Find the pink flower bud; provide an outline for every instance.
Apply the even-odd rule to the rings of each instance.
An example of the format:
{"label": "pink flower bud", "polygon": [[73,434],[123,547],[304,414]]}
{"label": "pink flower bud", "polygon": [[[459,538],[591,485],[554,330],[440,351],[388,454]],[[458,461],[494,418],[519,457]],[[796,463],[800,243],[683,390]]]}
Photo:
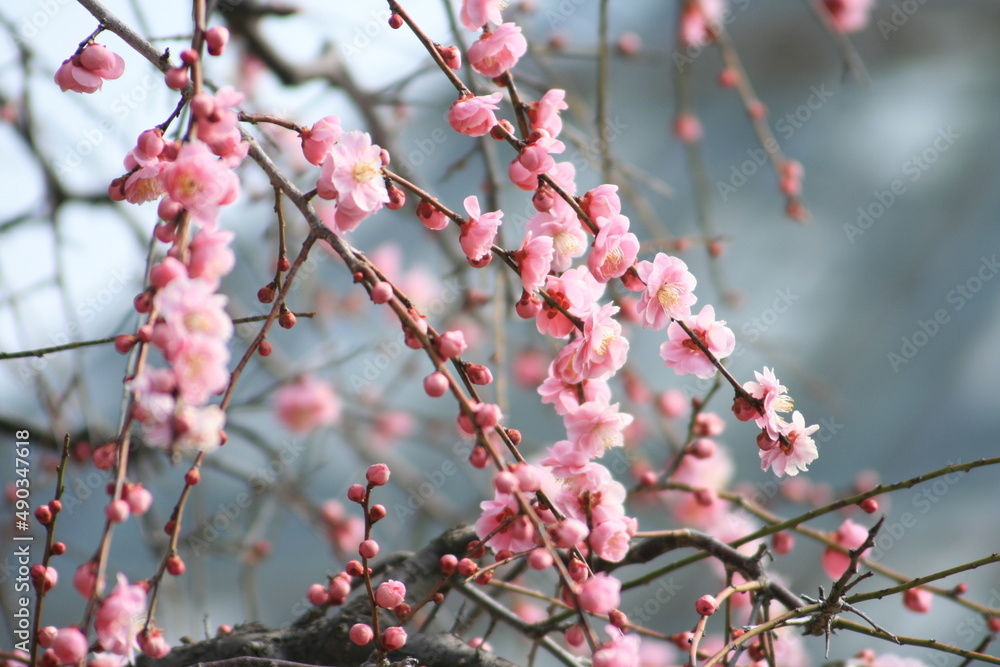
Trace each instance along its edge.
{"label": "pink flower bud", "polygon": [[378,463],[369,467],[366,474],[367,481],[373,486],[381,486],[387,483],[390,477],[390,471],[387,465],[383,463]]}
{"label": "pink flower bud", "polygon": [[556,546],[560,548],[570,548],[574,546],[582,540],[588,535],[589,531],[586,524],[579,520],[571,518],[567,518],[559,522],[550,530],[550,534]]}
{"label": "pink flower bud", "polygon": [[357,623],[350,628],[349,635],[352,642],[359,646],[364,646],[370,643],[374,637],[374,633],[372,629],[368,624],[362,623]]}
{"label": "pink flower bud", "polygon": [[453,70],[457,70],[461,68],[462,64],[461,52],[456,46],[452,45],[447,47],[438,46],[438,50],[446,65]]}
{"label": "pink flower bud", "polygon": [[543,303],[537,295],[524,293],[519,301],[515,305],[515,310],[519,317],[523,319],[531,319],[536,317],[543,307]]}
{"label": "pink flower bud", "polygon": [[475,418],[476,424],[481,428],[486,429],[496,427],[502,417],[502,414],[499,406],[495,404],[486,403],[482,403],[477,406]]}
{"label": "pink flower bud", "polygon": [[779,555],[785,555],[791,552],[794,547],[794,537],[789,533],[785,531],[779,531],[772,536],[772,546],[775,552]]}
{"label": "pink flower bud", "polygon": [[88,641],[82,631],[75,627],[68,627],[58,630],[51,647],[63,665],[76,665],[88,654]]}
{"label": "pink flower bud", "polygon": [[479,445],[475,446],[470,454],[469,461],[472,466],[478,469],[484,469],[489,463],[489,456],[485,448]]}
{"label": "pink flower bud", "polygon": [[377,304],[385,304],[392,298],[393,294],[392,284],[384,281],[380,281],[373,286],[371,290],[371,297],[373,302]]}
{"label": "pink flower bud", "polygon": [[393,651],[401,649],[406,643],[407,639],[407,634],[402,627],[394,626],[388,628],[383,632],[382,643],[387,651]]}
{"label": "pink flower bud", "polygon": [[460,355],[467,349],[467,344],[463,332],[459,330],[452,330],[444,333],[437,337],[434,342],[435,349],[442,358],[446,360],[454,358]]}
{"label": "pink flower bud", "polygon": [[459,562],[456,556],[452,554],[446,554],[441,557],[439,562],[442,573],[445,576],[449,576],[455,572]]}
{"label": "pink flower bud", "polygon": [[327,588],[328,598],[329,603],[335,605],[339,605],[344,603],[351,589],[350,584],[346,577],[339,576],[332,578]]}
{"label": "pink flower bud", "polygon": [[710,458],[714,455],[716,449],[716,445],[714,441],[708,438],[698,438],[692,442],[688,449],[689,453],[696,458],[702,460]]}
{"label": "pink flower bud", "polygon": [[143,654],[155,660],[161,659],[170,653],[171,647],[164,638],[162,632],[159,628],[152,628],[148,631],[140,632],[137,637],[137,641]]}
{"label": "pink flower bud", "polygon": [[933,599],[930,591],[920,588],[909,588],[904,593],[904,604],[907,609],[917,613],[926,613],[930,611]]}
{"label": "pink flower bud", "polygon": [[578,624],[572,626],[566,630],[564,637],[568,645],[574,647],[581,647],[585,641],[585,634],[583,628]]}
{"label": "pink flower bud", "polygon": [[354,484],[349,487],[347,494],[348,497],[351,501],[359,503],[363,502],[366,491],[364,486],[360,484]]}
{"label": "pink flower bud", "polygon": [[222,54],[229,40],[230,36],[229,30],[223,26],[216,26],[209,29],[205,32],[205,38],[208,51],[211,56],[218,56]]}
{"label": "pink flower bud", "polygon": [[190,80],[188,71],[186,67],[178,67],[170,69],[166,72],[165,79],[167,86],[174,90],[181,90],[185,88]]}
{"label": "pink flower bud", "polygon": [[131,514],[138,516],[145,514],[151,506],[153,500],[153,496],[151,492],[140,484],[134,484],[125,486],[124,498],[128,504]]}
{"label": "pink flower bud", "polygon": [[379,552],[379,545],[375,540],[371,539],[363,540],[359,547],[359,553],[363,558],[370,559],[375,557]]}
{"label": "pink flower bud", "polygon": [[326,587],[317,583],[311,585],[308,590],[307,597],[310,603],[317,606],[321,606],[327,603],[330,597]]}
{"label": "pink flower bud", "polygon": [[389,610],[393,609],[399,605],[404,601],[406,590],[405,585],[401,582],[391,579],[379,585],[375,592],[375,601],[378,606]]}
{"label": "pink flower bud", "polygon": [[[533,465],[522,463],[518,463],[511,467],[511,472],[517,477],[520,489],[529,493],[533,493],[537,491],[541,488],[542,480],[537,469]],[[516,446],[519,443],[515,441]]]}
{"label": "pink flower bud", "polygon": [[448,380],[444,373],[438,371],[427,376],[424,381],[424,388],[426,393],[432,397],[440,397],[446,392],[449,386]]}
{"label": "pink flower bud", "polygon": [[458,572],[463,576],[470,576],[478,571],[478,564],[474,561],[468,558],[464,558],[458,561],[457,568]]}
{"label": "pink flower bud", "polygon": [[531,568],[535,570],[545,570],[552,566],[554,562],[553,556],[546,550],[541,548],[536,548],[531,551],[528,556],[528,563]]}
{"label": "pink flower bud", "polygon": [[511,493],[518,488],[518,481],[513,473],[506,471],[501,471],[494,477],[494,486],[497,491],[501,493]]}
{"label": "pink flower bud", "polygon": [[43,648],[51,648],[53,645],[59,631],[55,626],[47,626],[40,629],[38,635],[38,644]]}
{"label": "pink flower bud", "polygon": [[695,605],[697,613],[703,616],[709,616],[715,613],[718,607],[718,603],[714,597],[710,595],[704,595],[697,600]]}
{"label": "pink flower bud", "polygon": [[128,503],[124,500],[118,500],[110,502],[106,507],[105,513],[108,520],[113,523],[121,523],[128,519],[130,512]]}
{"label": "pink flower bud", "polygon": [[478,364],[468,364],[466,368],[466,372],[471,383],[479,386],[491,384],[493,380],[492,372],[485,366]]}

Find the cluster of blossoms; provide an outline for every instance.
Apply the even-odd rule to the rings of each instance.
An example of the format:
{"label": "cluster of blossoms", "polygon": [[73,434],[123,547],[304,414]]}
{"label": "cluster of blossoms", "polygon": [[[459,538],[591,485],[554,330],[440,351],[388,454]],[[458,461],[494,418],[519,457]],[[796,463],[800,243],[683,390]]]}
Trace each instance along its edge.
{"label": "cluster of blossoms", "polygon": [[780,384],[772,369],[765,367],[763,373],[755,371],[756,380],[745,383],[743,387],[748,394],[758,401],[763,410],[759,411],[740,395],[735,399],[733,409],[735,415],[742,421],[754,421],[762,430],[757,439],[763,470],[770,468],[780,477],[785,474],[792,476],[806,470],[808,465],[818,457],[818,449],[810,435],[819,429],[818,425],[806,426],[802,413],[793,411],[791,422],[786,421],[778,414],[792,411],[793,403],[784,386]]}
{"label": "cluster of blossoms", "polygon": [[[143,630],[146,618],[148,590],[147,581],[131,585],[123,574],[119,573],[116,588],[99,603],[94,616],[94,629],[103,652],[95,654],[89,664],[99,664],[103,667],[122,667],[135,661],[136,648],[154,659],[163,658],[171,649],[158,628]],[[83,631],[74,626],[59,628],[48,626],[40,630],[38,638],[39,645],[46,650],[42,657],[42,664],[55,666],[80,664],[89,652],[89,643]],[[89,598],[92,593],[96,578],[96,563],[91,562],[80,568],[74,578],[74,585],[81,594]]]}
{"label": "cluster of blossoms", "polygon": [[92,93],[101,90],[104,81],[118,79],[124,72],[124,59],[101,44],[89,43],[76,54],[62,63],[55,75],[55,81],[63,92],[70,91],[82,93]]}
{"label": "cluster of blossoms", "polygon": [[[660,350],[666,366],[681,376],[714,377],[717,363],[735,351],[735,335],[707,304],[694,314],[696,280],[681,259],[663,253],[639,262],[639,242],[622,210],[616,187],[605,183],[577,199],[589,220],[584,221],[551,184],[571,196],[577,196],[574,165],[556,160],[564,151],[560,111],[566,108],[564,90],[551,90],[527,107],[530,131],[508,169],[509,180],[520,189],[534,192],[532,202],[537,212],[528,221],[522,243],[513,254],[524,289],[515,309],[522,318],[534,318],[538,332],[566,342],[551,364],[538,393],[563,417],[567,438],[552,445],[538,467],[518,463],[495,476],[496,497],[483,503],[476,530],[481,540],[500,555],[526,552],[533,567],[551,565],[551,557],[539,548],[538,528],[524,515],[518,494],[545,490],[567,518],[560,522],[536,505],[536,512],[558,548],[579,548],[612,562],[624,559],[637,524],[624,511],[625,489],[597,459],[609,448],[621,447],[633,418],[612,401],[608,381],[624,366],[629,347],[618,314],[646,328],[668,331]],[[746,389],[763,410],[752,415],[775,446],[760,441],[762,468],[794,475],[816,457],[810,434],[818,427],[805,427],[799,412],[787,423],[777,415],[791,404],[772,373],[763,384],[759,373],[757,383],[748,383]],[[723,454],[709,438],[721,431],[721,418],[706,414],[716,421],[701,425],[701,437],[689,446],[677,472],[705,490],[679,511],[715,525],[724,511],[711,490],[726,485],[732,468]],[[495,116],[502,94],[464,95],[452,105],[448,115],[453,130],[471,136],[504,137],[513,127]],[[712,42],[726,6],[724,1],[688,2],[682,15],[682,40],[691,46]],[[606,575],[588,578],[584,569],[574,592],[581,607],[593,613],[608,613],[617,607],[620,582]],[[487,25],[480,43],[512,38],[495,1],[464,0],[460,17],[467,28],[477,31],[489,22],[501,26],[491,32]],[[617,278],[639,297],[627,302],[625,313],[613,302],[601,303],[607,282]],[[627,665],[633,639],[612,633],[617,639],[594,654],[595,664],[620,656]],[[446,218],[429,205],[420,214],[425,225],[436,230],[447,224]],[[468,243],[472,229],[462,228],[462,246],[474,267],[483,265]],[[513,66],[518,49],[496,49]],[[466,200],[466,209],[475,221],[480,211]],[[481,234],[492,242],[495,225]],[[442,385],[432,395],[444,393]]]}
{"label": "cluster of blossoms", "polygon": [[[164,369],[147,365],[129,384],[136,398],[134,417],[145,426],[148,443],[175,452],[208,452],[222,444],[224,415],[218,406],[206,405],[211,395],[221,392],[229,381],[229,341],[234,330],[225,308],[228,298],[217,293],[222,277],[231,271],[236,261],[230,246],[234,233],[216,228],[219,208],[234,201],[239,193],[239,180],[233,171],[247,155],[248,145],[242,141],[233,109],[243,98],[231,88],[220,89],[214,96],[203,92],[191,99],[191,108],[196,121],[196,138],[187,143],[165,140],[159,127],[144,131],[124,160],[130,174],[111,183],[112,198],[141,203],[159,198],[158,213],[163,222],[155,229],[158,240],[172,245],[165,258],[150,270],[150,288],[134,300],[137,311],[154,313],[154,319],[132,336],[122,336],[115,342],[120,352],[128,351],[135,342],[151,343],[161,351],[169,366]],[[187,234],[178,234],[184,210],[193,226],[200,227],[187,244]]]}
{"label": "cluster of blossoms", "polygon": [[[362,539],[353,541],[361,560],[350,560],[344,570],[329,578],[329,584],[314,584],[309,587],[307,597],[311,604],[324,608],[344,604],[352,589],[351,578],[363,577],[370,587],[371,569],[368,565],[368,560],[374,558],[379,552],[379,544],[368,536],[371,526],[387,516],[387,509],[382,505],[368,505],[372,489],[387,484],[391,474],[387,464],[379,463],[369,467],[366,473],[367,487],[357,483],[350,487],[347,495],[350,500],[361,505],[366,514]],[[410,606],[405,602],[406,588],[402,582],[390,579],[375,588],[372,600],[378,608],[392,611],[401,619],[410,613]],[[401,626],[392,626],[385,629],[379,638],[379,646],[387,651],[398,650],[406,644],[407,635]],[[360,646],[365,646],[375,640],[375,631],[369,623],[356,623],[348,630],[351,641]]]}
{"label": "cluster of blossoms", "polygon": [[327,116],[301,132],[301,142],[304,155],[310,163],[321,166],[321,174],[317,181],[317,193],[320,198],[337,201],[333,219],[335,228],[342,232],[352,231],[365,219],[390,202],[390,193],[381,170],[388,162],[388,153],[372,142],[369,134],[354,130],[346,132],[341,129],[339,117]]}

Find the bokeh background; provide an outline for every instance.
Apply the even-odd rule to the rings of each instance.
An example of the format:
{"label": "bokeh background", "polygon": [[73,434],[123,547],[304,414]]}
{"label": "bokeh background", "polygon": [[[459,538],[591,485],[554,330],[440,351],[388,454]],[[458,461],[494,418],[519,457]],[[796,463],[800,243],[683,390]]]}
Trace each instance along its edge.
{"label": "bokeh background", "polygon": [[[991,0],[877,1],[869,27],[850,37],[869,74],[859,79],[845,69],[841,51],[805,2],[774,0],[733,1],[727,27],[786,155],[803,162],[808,225],[788,220],[772,168],[752,162],[760,147],[735,92],[716,85],[722,59],[712,46],[697,55],[676,51],[676,2],[631,1],[611,3],[611,40],[630,32],[642,38],[638,54],[613,56],[608,103],[616,178],[638,194],[625,205],[648,256],[681,238],[691,247],[681,254],[699,280],[699,303],[712,303],[737,334],[739,348],[729,367],[743,381],[763,365],[773,366],[810,423],[820,423],[820,457],[806,474],[815,495],[849,492],[862,470],[889,482],[1000,452],[997,392],[1000,373],[1000,187],[1000,40],[1000,6]],[[390,512],[379,537],[389,549],[414,549],[449,524],[474,520],[490,479],[469,469],[453,425],[453,406],[429,400],[418,388],[428,364],[401,346],[398,326],[369,306],[335,257],[318,249],[290,305],[318,316],[271,335],[275,355],[250,365],[229,418],[231,444],[210,459],[190,509],[191,535],[207,537],[250,480],[265,479],[263,490],[206,544],[203,556],[187,551],[188,575],[168,585],[157,618],[172,641],[246,619],[281,626],[302,613],[307,586],[344,567],[316,516],[322,501],[340,497],[374,460],[390,461],[397,482],[382,501],[392,509],[420,496],[416,513]],[[167,117],[177,100],[154,69],[110,34],[100,39],[127,59],[126,74],[93,97],[59,92],[51,75],[97,23],[74,2],[51,0],[4,4],[0,17],[0,352],[100,338],[135,329],[131,298],[140,291],[155,208],[109,205],[103,195],[138,133]],[[457,210],[466,194],[482,193],[483,163],[473,141],[449,131],[444,115],[454,94],[410,33],[387,28],[385,3],[297,0],[295,15],[262,21],[261,32],[291,63],[310,64],[332,44],[387,132],[380,138],[398,164]],[[455,238],[433,236],[406,211],[382,211],[348,238],[387,268],[443,323],[462,326],[478,342],[469,355],[493,367],[509,423],[525,433],[525,452],[540,452],[560,435],[560,419],[516,378],[525,353],[551,355],[533,328],[510,314],[509,276],[498,270],[473,271],[454,261]],[[15,429],[31,429],[36,502],[50,498],[55,444],[66,433],[99,443],[113,434],[120,419],[124,359],[106,346],[0,363],[0,428],[9,442]],[[941,484],[899,492],[883,502],[890,527],[907,511],[917,519],[892,539],[880,562],[915,577],[1000,549],[1000,482],[990,467]],[[534,100],[550,86],[568,90],[567,137],[593,138],[598,0],[537,0],[531,13],[517,3],[504,14],[522,25],[534,50],[518,67],[521,92]],[[370,129],[357,99],[321,79],[286,87],[235,41],[227,55],[210,63],[209,78],[247,90],[246,110],[285,116],[304,124],[335,113],[346,128]],[[242,169],[243,195],[222,217],[222,226],[237,232],[238,265],[223,285],[234,317],[262,313],[255,291],[269,279],[276,243],[269,183],[249,161]],[[172,466],[157,452],[138,452],[134,476],[154,490],[154,515],[116,530],[112,567],[137,580],[154,572],[164,522],[187,466]],[[69,585],[72,568],[96,549],[105,478],[81,464],[69,471],[78,504],[59,526],[69,550],[45,620],[57,626],[79,621],[84,609]],[[289,433],[275,420],[269,395],[278,384],[306,371],[334,383],[345,407],[339,424],[304,437]],[[913,615],[895,598],[865,608],[889,630],[970,645],[964,630],[981,619],[940,599],[928,616]],[[730,418],[725,390],[710,404],[732,423],[723,437],[747,492],[760,492],[775,511],[800,512],[759,468],[752,432]],[[138,1],[108,3],[114,13],[176,51],[190,24],[186,9]],[[659,334],[632,328],[630,366],[654,394],[674,387],[702,394],[707,387],[677,379],[658,359]],[[669,633],[690,629],[690,601],[719,587],[713,571],[703,568],[678,577],[679,593],[656,609],[652,626]],[[682,76],[704,129],[701,177],[671,130]],[[794,590],[811,593],[826,581],[818,565],[821,547],[800,537],[798,549],[774,566]],[[663,466],[669,430],[649,403],[628,406],[646,425],[631,441],[635,459]],[[447,2],[414,0],[404,5],[435,40],[454,43]],[[299,157],[294,134],[269,133],[270,149],[306,189],[317,174]],[[519,244],[530,203],[524,192],[501,191],[506,246]],[[978,601],[1000,606],[1000,575],[994,565],[962,576]],[[603,182],[592,150],[574,151],[580,193]],[[831,659],[845,659],[870,642],[844,634],[834,640]],[[639,505],[645,528],[674,526],[656,505]],[[621,608],[640,611],[656,593],[637,590]],[[239,356],[256,330],[241,326],[231,348]],[[470,289],[496,298],[477,308],[465,308]],[[510,155],[497,144],[489,147],[503,176]],[[5,567],[0,602],[10,605],[14,586]],[[805,642],[813,664],[822,662],[822,639]],[[706,253],[706,232],[722,243],[721,258]],[[12,480],[13,454],[4,446],[3,480]],[[844,517],[826,516],[814,526],[831,531]],[[707,199],[694,196],[698,177],[708,179]],[[304,222],[291,219],[291,237],[303,238]],[[492,643],[507,648],[517,641],[502,632]],[[629,464],[622,459],[618,478],[630,485]],[[699,206],[705,207],[711,228],[697,224]],[[959,664],[948,655],[930,664]]]}

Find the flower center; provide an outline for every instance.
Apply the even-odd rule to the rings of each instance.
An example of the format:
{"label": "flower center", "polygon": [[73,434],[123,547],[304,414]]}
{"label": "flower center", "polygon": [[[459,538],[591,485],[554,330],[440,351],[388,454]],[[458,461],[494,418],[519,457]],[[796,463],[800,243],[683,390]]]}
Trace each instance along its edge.
{"label": "flower center", "polygon": [[553,239],[555,249],[558,254],[565,256],[575,257],[579,248],[579,241],[571,232],[563,231],[556,234]]}
{"label": "flower center", "polygon": [[606,270],[618,269],[624,261],[624,252],[620,247],[616,247],[608,252],[602,265],[602,268]]}
{"label": "flower center", "polygon": [[669,314],[669,311],[677,306],[680,302],[682,292],[676,285],[670,284],[665,284],[659,288],[656,296],[664,312]]}
{"label": "flower center", "polygon": [[367,183],[379,175],[379,169],[376,165],[376,161],[372,160],[367,162],[359,162],[355,163],[352,172],[355,181],[359,183]]}

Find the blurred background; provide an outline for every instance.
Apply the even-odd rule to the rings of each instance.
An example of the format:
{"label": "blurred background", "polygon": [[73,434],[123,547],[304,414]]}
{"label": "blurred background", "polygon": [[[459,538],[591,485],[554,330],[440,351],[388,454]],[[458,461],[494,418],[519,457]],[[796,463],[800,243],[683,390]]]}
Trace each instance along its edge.
{"label": "blurred background", "polygon": [[[712,45],[696,53],[677,48],[676,2],[612,2],[610,35],[613,51],[608,99],[609,148],[645,258],[660,250],[679,254],[698,278],[699,304],[711,302],[737,335],[738,348],[728,367],[743,382],[764,365],[773,367],[809,423],[818,423],[820,456],[795,489],[814,501],[853,491],[861,471],[889,482],[1000,453],[996,379],[1000,376],[1000,156],[1000,40],[1000,5],[988,0],[877,2],[867,29],[849,36],[868,76],[847,70],[841,47],[804,1],[732,1],[727,29],[784,153],[804,165],[805,225],[790,220],[771,164],[759,164],[760,144],[736,93],[717,84],[723,60]],[[430,365],[401,345],[399,326],[371,306],[335,256],[318,247],[288,305],[317,315],[269,336],[276,353],[253,361],[241,380],[227,426],[231,444],[209,459],[187,515],[186,577],[169,581],[156,619],[172,642],[246,619],[279,627],[304,612],[307,586],[344,567],[335,536],[351,533],[332,505],[373,461],[390,462],[394,482],[380,499],[391,511],[378,533],[384,549],[414,549],[449,525],[476,520],[476,503],[492,495],[489,476],[466,465],[468,446],[454,431],[454,405],[427,399],[419,386]],[[97,24],[81,7],[63,0],[5,4],[0,19],[0,353],[134,332],[133,298],[141,289],[156,207],[109,204],[105,192],[139,133],[166,118],[177,102],[154,68],[107,32],[98,39],[126,58],[126,74],[94,95],[61,94],[51,76]],[[261,20],[259,32],[290,64],[307,67],[333,46],[357,94],[322,77],[287,86],[238,40],[208,67],[208,79],[246,92],[243,110],[279,115],[308,126],[325,115],[340,115],[344,129],[366,129],[393,154],[393,163],[458,211],[465,196],[483,193],[485,153],[503,178],[510,155],[506,145],[477,143],[450,130],[444,117],[455,94],[409,31],[388,29],[386,3],[295,1],[296,13]],[[382,212],[348,237],[423,305],[439,329],[460,326],[475,344],[465,357],[490,365],[509,425],[521,429],[528,458],[562,437],[562,422],[526,383],[556,350],[513,314],[510,276],[495,264],[479,272],[456,260],[454,235],[427,232],[408,209]],[[34,502],[51,498],[56,445],[65,436],[96,445],[113,436],[121,418],[124,359],[107,345],[0,363],[0,428],[9,442],[18,428],[32,431]],[[516,69],[521,94],[535,100],[550,87],[567,89],[566,139],[580,194],[603,182],[594,139],[598,0],[513,1],[503,16],[522,25],[532,50]],[[913,516],[879,555],[880,563],[916,577],[1000,550],[1000,483],[992,467],[880,499],[889,526]],[[243,193],[222,215],[221,226],[236,232],[237,267],[222,284],[234,318],[265,313],[255,291],[271,279],[277,244],[270,185],[250,160],[240,169]],[[702,396],[710,385],[676,378],[658,359],[662,334],[630,327],[630,371],[649,399],[627,400],[618,377],[614,386],[639,424],[629,435],[630,456],[608,464],[628,487],[634,467],[665,465],[671,436],[687,428],[657,415],[655,396],[671,388]],[[162,528],[188,468],[140,448],[131,477],[154,490],[152,514],[117,529],[111,568],[135,580],[152,575],[160,554]],[[46,625],[79,622],[84,605],[69,583],[74,566],[92,555],[103,519],[105,474],[77,462],[67,484],[77,502],[59,524],[59,537],[70,547],[46,611]],[[339,423],[304,436],[287,431],[274,417],[273,389],[305,372],[333,383],[344,406]],[[727,446],[741,488],[787,516],[807,507],[760,469],[753,430],[732,419],[725,389],[708,405],[730,423],[718,440]],[[971,646],[966,630],[982,619],[942,599],[928,615],[915,615],[891,598],[864,608],[890,631]],[[675,602],[649,609],[656,592],[637,590],[625,597],[623,611],[647,610],[649,626],[668,634],[691,629],[690,601],[720,586],[715,571],[703,566],[679,573]],[[190,29],[188,11],[137,0],[107,5],[132,26],[176,53]],[[773,566],[794,590],[811,594],[827,581],[818,565],[822,547],[801,537],[794,552]],[[313,187],[318,171],[302,159],[294,133],[257,134],[304,190]],[[434,40],[456,43],[449,2],[413,0],[403,5]],[[531,208],[529,192],[501,190],[503,246],[518,246]],[[704,131],[693,155],[672,133],[681,86]],[[1000,606],[1000,573],[994,565],[941,583],[969,582],[971,598]],[[677,526],[655,500],[631,504],[646,530]],[[843,661],[871,642],[843,633],[834,640],[830,658]],[[517,639],[501,628],[490,643],[518,662]],[[872,519],[855,513],[822,517],[812,526],[832,531],[847,515],[868,526]],[[236,359],[257,329],[241,325],[231,345]],[[822,639],[804,641],[812,665],[822,663]],[[291,248],[306,235],[304,221],[290,217]],[[14,585],[5,573],[0,600],[9,606]],[[13,479],[13,452],[0,466],[5,484]],[[252,501],[243,508],[234,500],[249,487]],[[479,92],[491,92],[492,83],[476,75]]]}

